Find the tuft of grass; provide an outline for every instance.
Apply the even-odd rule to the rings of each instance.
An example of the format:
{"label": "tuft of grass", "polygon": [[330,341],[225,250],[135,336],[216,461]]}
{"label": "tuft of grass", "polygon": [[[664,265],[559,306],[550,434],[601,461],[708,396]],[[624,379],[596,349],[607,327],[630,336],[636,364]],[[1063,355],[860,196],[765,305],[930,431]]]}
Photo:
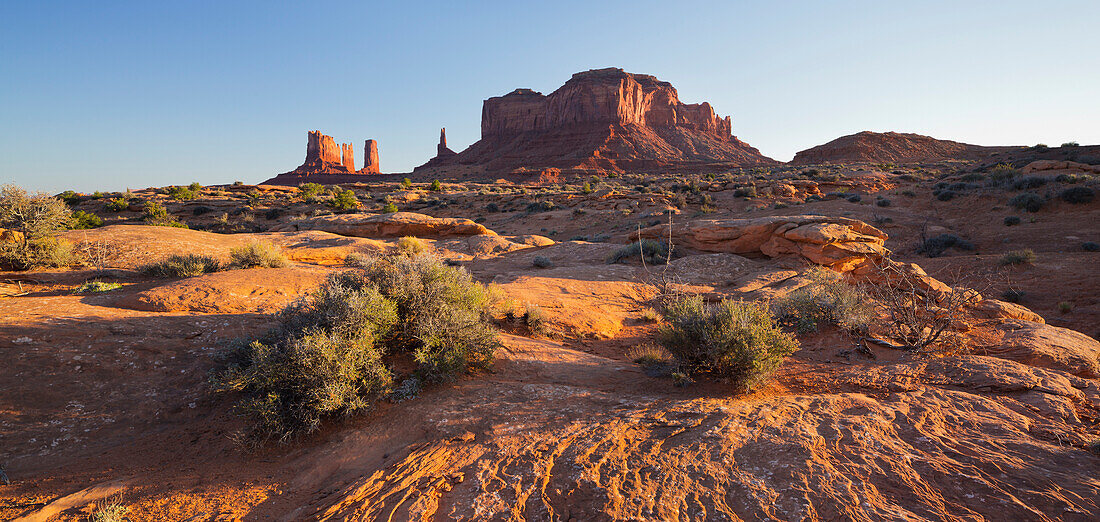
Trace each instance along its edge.
{"label": "tuft of grass", "polygon": [[221,263],[213,257],[199,254],[175,254],[156,262],[145,265],[139,268],[139,272],[147,276],[180,278],[197,276],[203,274],[216,272],[222,269]]}
{"label": "tuft of grass", "polygon": [[793,326],[801,333],[809,333],[817,330],[822,323],[832,324],[849,331],[864,331],[875,318],[875,309],[870,296],[862,288],[847,284],[841,275],[827,268],[815,267],[805,275],[812,283],[772,302],[772,309],[781,324]]}
{"label": "tuft of grass", "polygon": [[672,353],[663,347],[652,343],[646,343],[641,345],[635,346],[627,350],[626,355],[630,360],[642,367],[649,376],[656,377],[671,375],[675,367],[675,358]]}
{"label": "tuft of grass", "polygon": [[1008,216],[1004,218],[1003,222],[1005,226],[1013,226],[1021,224],[1021,218],[1017,216]]}
{"label": "tuft of grass", "polygon": [[609,256],[606,261],[608,264],[612,264],[637,259],[643,259],[647,264],[656,265],[664,264],[668,258],[669,253],[668,248],[666,243],[657,240],[649,239],[642,239],[622,248]]}
{"label": "tuft of grass", "polygon": [[1062,313],[1067,313],[1071,312],[1074,308],[1073,303],[1067,301],[1063,301],[1058,304],[1059,311]]}
{"label": "tuft of grass", "polygon": [[287,266],[288,260],[282,253],[280,248],[269,242],[263,241],[253,241],[246,245],[230,249],[230,265],[234,268],[279,268]]}
{"label": "tuft of grass", "polygon": [[97,503],[94,511],[91,516],[91,522],[124,522],[128,520],[126,516],[129,512],[129,508],[115,500],[107,500]]}
{"label": "tuft of grass", "polygon": [[82,284],[73,291],[76,293],[99,293],[106,292],[122,288],[122,284],[115,282],[89,281]]}
{"label": "tuft of grass", "polygon": [[1091,252],[1095,252],[1100,251],[1100,243],[1092,242],[1091,241],[1082,243],[1081,248],[1086,251]]}
{"label": "tuft of grass", "polygon": [[735,387],[742,390],[752,390],[767,380],[789,355],[798,349],[798,340],[780,329],[765,307],[755,303],[725,299],[715,304],[706,304],[701,296],[677,297],[666,303],[661,312],[666,322],[657,333],[661,344],[674,355],[681,370],[684,374],[703,373],[730,379]]}
{"label": "tuft of grass", "polygon": [[1032,264],[1036,261],[1037,257],[1034,251],[1030,249],[1024,249],[1007,252],[999,260],[998,264],[1002,266],[1015,265]]}

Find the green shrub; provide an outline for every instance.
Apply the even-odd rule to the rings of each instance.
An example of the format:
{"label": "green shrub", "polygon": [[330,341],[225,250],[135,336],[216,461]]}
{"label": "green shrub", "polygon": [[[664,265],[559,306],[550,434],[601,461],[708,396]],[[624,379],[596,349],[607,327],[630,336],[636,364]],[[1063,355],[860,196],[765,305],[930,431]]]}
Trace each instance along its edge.
{"label": "green shrub", "polygon": [[1037,212],[1042,208],[1044,201],[1042,197],[1035,193],[1028,192],[1017,195],[1010,199],[1009,205],[1019,210],[1025,210],[1032,213]]}
{"label": "green shrub", "polygon": [[148,225],[184,228],[188,228],[187,225],[179,221],[167,211],[166,207],[155,201],[146,201],[143,207],[143,221]]}
{"label": "green shrub", "polygon": [[594,190],[589,182],[585,182],[582,187],[581,192],[584,194],[590,194],[595,191]]}
{"label": "green shrub", "polygon": [[253,421],[248,433],[252,441],[287,440],[314,431],[325,417],[363,410],[392,390],[393,373],[383,358],[407,353],[417,365],[415,380],[426,383],[450,380],[467,369],[488,366],[498,345],[497,332],[489,323],[490,293],[463,270],[449,267],[431,256],[361,258],[362,273],[351,271],[332,275],[313,295],[286,308],[278,316],[279,325],[256,341],[240,344],[224,355],[226,366],[211,378],[217,391],[240,391],[245,394],[237,409]]}
{"label": "green shrub", "polygon": [[1100,243],[1092,242],[1091,241],[1082,243],[1081,248],[1086,251],[1091,252],[1095,252],[1100,251]]}
{"label": "green shrub", "polygon": [[1060,195],[1061,198],[1068,203],[1075,204],[1084,204],[1089,203],[1094,200],[1095,196],[1093,189],[1086,187],[1080,186],[1078,187],[1073,187],[1063,190]]}
{"label": "green shrub", "polygon": [[620,249],[608,257],[607,263],[611,264],[638,259],[643,259],[646,264],[657,265],[664,264],[667,260],[669,255],[669,251],[666,243],[657,240],[649,239],[641,239],[641,240],[630,244]]}
{"label": "green shrub", "polygon": [[819,267],[813,269],[806,274],[811,283],[773,302],[773,311],[781,323],[793,326],[801,333],[816,331],[822,323],[832,324],[846,330],[855,331],[865,330],[874,318],[875,309],[870,297],[865,291],[844,281],[841,275],[831,270]]}
{"label": "green shrub", "polygon": [[311,202],[324,190],[324,186],[320,184],[311,182],[307,182],[299,185],[299,195],[302,200],[306,202]]}
{"label": "green shrub", "polygon": [[74,291],[76,293],[100,293],[115,290],[123,287],[121,284],[116,282],[88,281],[77,287]]}
{"label": "green shrub", "polygon": [[1061,313],[1067,313],[1071,312],[1074,308],[1073,302],[1063,301],[1058,303],[1058,308]]}
{"label": "green shrub", "polygon": [[433,180],[429,187],[429,191],[439,192],[443,190],[442,186],[439,180]]}
{"label": "green shrub", "polygon": [[399,211],[398,207],[392,202],[387,202],[382,206],[381,211],[383,213],[394,213]]}
{"label": "green shrub", "polygon": [[401,183],[401,187],[406,190],[410,189],[412,187],[412,183],[410,179],[406,177],[402,179]]}
{"label": "green shrub", "polygon": [[108,199],[104,205],[105,210],[109,212],[120,212],[129,209],[129,203],[127,199],[120,197],[118,198],[114,198]]}
{"label": "green shrub", "polygon": [[172,186],[168,187],[167,192],[170,198],[174,200],[181,201],[193,200],[199,196],[202,189],[202,186],[196,182],[191,184],[189,187],[177,186]]}
{"label": "green shrub", "polygon": [[24,270],[37,267],[65,267],[74,263],[77,257],[70,242],[51,236],[28,240],[25,244],[9,243],[0,245],[0,267],[6,267],[17,270]]}
{"label": "green shrub", "polygon": [[142,266],[138,270],[146,276],[184,278],[220,271],[222,267],[219,261],[209,256],[198,254],[176,254],[159,261]]}
{"label": "green shrub", "polygon": [[726,299],[716,304],[706,304],[701,296],[675,298],[665,305],[662,311],[666,324],[661,327],[658,334],[661,344],[673,354],[684,374],[703,373],[730,379],[738,389],[751,390],[766,381],[782,363],[785,358],[798,349],[798,342],[790,335],[780,330],[767,310],[759,304]]}
{"label": "green shrub", "polygon": [[72,221],[70,225],[71,229],[90,229],[99,227],[103,225],[103,220],[95,214],[90,213],[80,210],[78,210],[72,213]]}
{"label": "green shrub", "polygon": [[336,188],[333,199],[328,202],[328,206],[333,209],[339,211],[348,211],[359,208],[360,202],[356,196],[354,191],[350,189],[343,190]]}
{"label": "green shrub", "polygon": [[280,268],[287,265],[288,261],[279,248],[270,242],[260,241],[253,241],[246,245],[233,248],[230,252],[231,266],[235,268]]}
{"label": "green shrub", "polygon": [[1035,252],[1030,249],[1025,249],[1021,250],[1011,251],[1004,254],[999,261],[999,264],[1003,266],[1012,265],[1031,264],[1035,262],[1037,258]]}
{"label": "green shrub", "polygon": [[1013,226],[1021,224],[1021,218],[1017,216],[1008,216],[1004,218],[1003,222],[1005,226]]}

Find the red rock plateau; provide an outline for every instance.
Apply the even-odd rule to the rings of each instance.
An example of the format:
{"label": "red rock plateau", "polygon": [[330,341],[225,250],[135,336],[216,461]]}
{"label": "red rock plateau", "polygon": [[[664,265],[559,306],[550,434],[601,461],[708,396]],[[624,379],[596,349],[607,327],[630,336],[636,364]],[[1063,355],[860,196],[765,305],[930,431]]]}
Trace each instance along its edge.
{"label": "red rock plateau", "polygon": [[537,172],[547,169],[572,170],[580,169],[613,172],[695,168],[718,164],[729,166],[769,165],[776,162],[731,134],[731,118],[717,116],[709,103],[687,104],[680,102],[675,87],[652,76],[628,73],[615,67],[578,73],[553,93],[546,95],[527,89],[518,89],[506,95],[484,100],[480,140],[456,155],[440,154],[413,172],[446,175],[450,172],[496,173],[500,174]]}
{"label": "red rock plateau", "polygon": [[895,164],[916,163],[928,163],[944,161],[968,161],[981,159],[996,153],[1016,149],[1021,147],[987,147],[934,138],[917,134],[893,132],[879,133],[868,131],[841,137],[824,144],[797,153],[790,164],[797,165],[853,164],[862,163],[891,163]]}

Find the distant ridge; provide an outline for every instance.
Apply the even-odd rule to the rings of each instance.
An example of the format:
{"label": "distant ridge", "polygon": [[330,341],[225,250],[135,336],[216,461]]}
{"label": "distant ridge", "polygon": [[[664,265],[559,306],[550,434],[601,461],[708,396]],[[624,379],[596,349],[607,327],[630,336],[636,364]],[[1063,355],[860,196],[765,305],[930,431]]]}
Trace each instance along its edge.
{"label": "distant ridge", "polygon": [[1018,149],[1021,147],[993,147],[974,145],[910,133],[887,132],[883,133],[865,131],[841,137],[824,144],[798,152],[790,163],[796,165],[862,163],[914,163],[947,161],[951,160],[970,161],[982,159],[994,153]]}

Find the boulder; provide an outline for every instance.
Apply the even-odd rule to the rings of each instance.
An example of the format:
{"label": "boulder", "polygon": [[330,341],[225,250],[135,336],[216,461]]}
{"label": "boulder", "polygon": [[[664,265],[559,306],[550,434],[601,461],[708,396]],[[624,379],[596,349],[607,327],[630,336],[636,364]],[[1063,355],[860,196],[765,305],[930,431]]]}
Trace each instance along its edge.
{"label": "boulder", "polygon": [[[796,216],[779,216],[745,219],[698,220],[672,226],[673,243],[704,252],[721,252],[745,255],[762,254],[769,257],[798,256],[816,264],[824,265],[839,271],[849,271],[871,259],[879,259],[889,254],[884,245],[887,234],[861,221],[846,218],[809,215]],[[631,239],[645,238],[662,239],[669,237],[668,224],[663,224],[632,233]]]}
{"label": "boulder", "polygon": [[496,235],[496,233],[479,224],[465,218],[438,218],[422,214],[407,212],[398,212],[383,214],[355,213],[319,216],[293,222],[282,226],[274,231],[318,230],[346,236],[373,238],[392,238],[408,236],[433,239],[444,239],[456,237],[483,235]]}

